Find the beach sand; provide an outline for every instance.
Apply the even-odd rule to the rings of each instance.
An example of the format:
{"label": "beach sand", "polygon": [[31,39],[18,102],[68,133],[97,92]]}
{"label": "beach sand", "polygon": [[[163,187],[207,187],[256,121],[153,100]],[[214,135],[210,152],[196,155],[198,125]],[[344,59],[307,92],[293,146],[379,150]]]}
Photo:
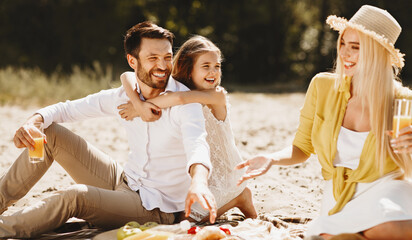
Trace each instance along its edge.
{"label": "beach sand", "polygon": [[[304,100],[304,93],[280,94],[230,93],[231,113],[230,117],[236,142],[244,160],[260,153],[270,153],[291,145],[298,124],[300,108]],[[268,173],[255,179],[248,181],[248,186],[252,190],[254,203],[260,217],[275,216],[306,218],[315,218],[319,211],[323,182],[320,170],[320,166],[315,157],[312,156],[309,160],[302,164],[290,166],[273,166]],[[118,128],[119,124],[115,118],[102,118],[73,123],[63,124],[118,161],[123,164],[127,161],[128,147],[124,129]],[[23,108],[16,106],[1,106],[0,111],[1,120],[0,135],[0,173],[4,174],[22,150],[15,147],[12,140],[15,132],[38,107]],[[4,214],[10,214],[32,204],[58,190],[63,189],[75,183],[58,163],[53,163],[51,168],[26,196],[8,209]],[[230,212],[236,212],[236,208]]]}

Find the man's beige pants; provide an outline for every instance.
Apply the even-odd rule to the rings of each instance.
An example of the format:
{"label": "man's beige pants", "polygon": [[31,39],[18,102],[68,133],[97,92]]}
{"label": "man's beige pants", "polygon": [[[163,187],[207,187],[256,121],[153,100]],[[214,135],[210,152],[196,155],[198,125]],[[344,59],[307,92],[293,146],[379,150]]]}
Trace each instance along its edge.
{"label": "man's beige pants", "polygon": [[167,224],[173,223],[174,219],[173,213],[164,213],[157,209],[149,211],[143,207],[138,193],[130,189],[125,182],[122,167],[114,160],[72,132],[58,124],[53,124],[44,131],[48,139],[45,148],[45,162],[35,164],[29,163],[27,149],[21,154],[7,172],[0,179],[0,214],[12,204],[24,196],[45,173],[55,160],[67,171],[77,184],[58,192],[47,198],[10,216],[0,216],[0,238],[11,237],[17,237],[22,238],[35,236],[58,227],[63,224],[71,217],[81,218],[97,226],[109,229],[117,228],[130,221],[136,221],[140,223],[151,221]]}

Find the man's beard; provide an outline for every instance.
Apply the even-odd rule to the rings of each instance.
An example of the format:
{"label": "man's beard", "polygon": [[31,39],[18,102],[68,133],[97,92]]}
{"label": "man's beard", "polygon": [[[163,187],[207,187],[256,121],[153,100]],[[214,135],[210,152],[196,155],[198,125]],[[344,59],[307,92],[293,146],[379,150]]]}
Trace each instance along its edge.
{"label": "man's beard", "polygon": [[[152,88],[159,89],[165,89],[169,79],[171,73],[170,69],[162,70],[155,68],[156,69],[152,69],[148,72],[147,72],[141,67],[140,60],[138,63],[137,72],[137,76],[139,79],[141,81],[148,86]],[[155,71],[160,72],[164,72],[166,76],[166,81],[154,82],[152,78],[152,73]]]}

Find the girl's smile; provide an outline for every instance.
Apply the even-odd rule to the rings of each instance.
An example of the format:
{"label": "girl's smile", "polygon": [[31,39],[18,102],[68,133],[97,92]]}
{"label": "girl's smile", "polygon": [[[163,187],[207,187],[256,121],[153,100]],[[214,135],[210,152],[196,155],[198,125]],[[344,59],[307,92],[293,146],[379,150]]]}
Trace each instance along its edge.
{"label": "girl's smile", "polygon": [[220,84],[221,76],[221,60],[219,54],[216,52],[212,51],[210,52],[206,52],[198,56],[194,64],[191,76],[196,89],[209,89],[214,88]]}

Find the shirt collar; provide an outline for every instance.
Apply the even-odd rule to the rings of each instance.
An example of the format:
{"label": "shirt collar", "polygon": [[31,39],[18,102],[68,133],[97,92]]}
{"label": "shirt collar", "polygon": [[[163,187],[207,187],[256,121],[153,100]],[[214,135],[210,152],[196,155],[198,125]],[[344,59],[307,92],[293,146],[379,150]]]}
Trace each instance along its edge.
{"label": "shirt collar", "polygon": [[[168,92],[173,92],[177,91],[177,85],[176,80],[174,80],[170,75],[168,82],[164,91],[159,94],[160,95],[162,95]],[[136,82],[135,90],[136,90],[142,100],[145,100],[142,94],[141,95],[141,90],[138,83]]]}
{"label": "shirt collar", "polygon": [[350,92],[351,81],[351,77],[349,77],[344,75],[340,85],[339,88],[339,92]]}
{"label": "shirt collar", "polygon": [[177,91],[177,85],[176,80],[174,80],[170,75],[168,83],[165,89],[166,90],[159,94],[161,95],[168,92],[173,92]]}

